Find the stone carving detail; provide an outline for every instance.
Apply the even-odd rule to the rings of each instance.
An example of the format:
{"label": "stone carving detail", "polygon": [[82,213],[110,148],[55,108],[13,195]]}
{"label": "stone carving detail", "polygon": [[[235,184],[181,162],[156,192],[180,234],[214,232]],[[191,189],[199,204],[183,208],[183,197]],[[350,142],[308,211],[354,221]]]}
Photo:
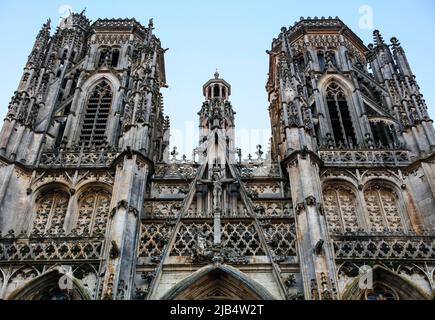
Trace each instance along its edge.
{"label": "stone carving detail", "polygon": [[276,224],[263,225],[263,229],[265,234],[267,243],[271,249],[274,257],[278,260],[283,260],[289,256],[297,256],[296,247],[296,242],[295,227],[294,223],[274,223]]}
{"label": "stone carving detail", "polygon": [[182,207],[182,202],[178,201],[164,201],[160,202],[155,201],[151,202],[145,202],[145,218],[154,218],[158,219],[165,218],[163,219],[170,218],[174,218],[178,217],[181,211]]}
{"label": "stone carving detail", "polygon": [[43,235],[41,234],[59,235],[65,232],[64,228],[65,216],[68,208],[69,196],[65,191],[55,189],[42,194],[41,194],[37,200],[37,206],[36,215],[33,221],[33,226],[31,232],[32,235]]}
{"label": "stone carving detail", "polygon": [[394,191],[386,187],[374,186],[368,189],[364,192],[364,196],[367,208],[369,222],[371,230],[380,232],[386,230],[399,232],[403,230],[403,226],[401,220],[398,205],[398,196]]}
{"label": "stone carving detail", "polygon": [[202,224],[181,224],[176,237],[175,242],[170,254],[172,256],[191,256],[197,254],[201,251],[204,251],[206,247],[211,247],[213,240],[213,235],[212,226],[206,222]]}
{"label": "stone carving detail", "polygon": [[246,256],[240,255],[240,251],[236,248],[230,248],[223,246],[220,244],[215,244],[205,247],[194,247],[193,254],[191,257],[191,261],[195,263],[217,263],[246,264],[250,261]]}
{"label": "stone carving detail", "polygon": [[151,271],[147,272],[145,271],[141,273],[140,278],[141,280],[139,285],[136,285],[135,289],[136,299],[144,299],[149,293],[151,283],[155,277],[156,275],[154,271]]}
{"label": "stone carving detail", "polygon": [[155,178],[175,178],[179,177],[188,179],[192,179],[196,176],[198,168],[192,164],[180,162],[178,160],[170,164],[160,164],[156,165],[155,171]]}
{"label": "stone carving detail", "polygon": [[119,152],[112,150],[108,150],[104,148],[98,148],[94,147],[85,149],[78,147],[77,148],[63,149],[55,151],[42,152],[39,165],[43,168],[45,167],[50,168],[76,168],[80,167],[97,168],[95,167],[102,168],[109,167],[119,154]]}
{"label": "stone carving detail", "polygon": [[[262,195],[271,195],[275,196],[280,194],[281,192],[281,188],[279,184],[277,183],[258,183],[256,184],[247,184],[247,190],[248,194],[252,196],[255,195],[259,196]],[[256,198],[255,196],[252,198]]]}
{"label": "stone carving detail", "polygon": [[288,202],[276,202],[278,201],[270,202],[260,202],[254,201],[254,211],[259,218],[270,218],[291,217],[292,215],[291,204]]}
{"label": "stone carving detail", "polygon": [[[228,222],[223,225],[221,239],[222,248],[226,250],[231,250],[238,256],[264,256],[265,252],[261,244],[253,223],[232,223]],[[202,224],[182,224],[179,230],[173,247],[171,252],[171,256],[188,256],[193,257],[206,255],[206,251],[210,251],[213,246],[213,233],[212,226],[206,222]]]}
{"label": "stone carving detail", "polygon": [[141,225],[140,240],[138,254],[139,257],[151,257],[155,256],[160,257],[163,253],[163,251],[168,242],[168,238],[173,228],[164,224],[152,224],[142,223]]}
{"label": "stone carving detail", "polygon": [[318,151],[319,156],[325,165],[344,166],[350,166],[354,167],[363,165],[364,166],[406,166],[410,164],[412,159],[410,154],[408,151],[400,150],[357,150],[322,150]]}
{"label": "stone carving detail", "polygon": [[70,241],[59,239],[46,240],[34,239],[21,239],[17,241],[4,240],[0,241],[0,260],[5,261],[17,261],[48,260],[53,261],[58,260],[62,261],[75,260],[95,260],[100,259],[103,242],[101,241],[74,239],[74,241]]}
{"label": "stone carving detail", "polygon": [[79,235],[91,235],[96,236],[105,234],[110,210],[111,194],[105,190],[100,188],[92,188],[85,191],[79,198],[79,213],[77,227],[73,232]]}
{"label": "stone carving detail", "polygon": [[261,161],[255,161],[250,160],[246,161],[238,167],[240,175],[244,179],[255,177],[281,177],[281,175],[278,163],[271,163],[263,162],[262,158]]}
{"label": "stone carving detail", "polygon": [[227,248],[231,248],[237,251],[240,255],[245,256],[261,256],[266,254],[261,244],[253,222],[248,224],[240,222],[238,223],[231,223],[227,222],[229,223],[224,224],[222,230],[222,246]]}
{"label": "stone carving detail", "polygon": [[378,260],[389,259],[420,260],[435,259],[435,240],[431,238],[420,237],[372,237],[368,236],[364,237],[335,237],[334,244],[337,259],[359,259]]}
{"label": "stone carving detail", "polygon": [[324,210],[328,224],[328,228],[331,233],[341,233],[345,231],[352,232],[357,231],[359,226],[358,225],[357,214],[358,210],[356,197],[352,190],[342,185],[335,186],[331,186],[325,189],[323,194],[324,198]]}

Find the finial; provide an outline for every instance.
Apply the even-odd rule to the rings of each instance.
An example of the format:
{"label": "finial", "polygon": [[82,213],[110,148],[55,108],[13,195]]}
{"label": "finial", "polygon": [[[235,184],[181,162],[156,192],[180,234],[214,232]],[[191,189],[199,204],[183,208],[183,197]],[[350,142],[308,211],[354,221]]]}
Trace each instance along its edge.
{"label": "finial", "polygon": [[379,31],[380,30],[374,30],[373,34],[374,40],[374,42],[376,46],[380,46],[384,44],[384,41],[382,36]]}
{"label": "finial", "polygon": [[396,37],[392,37],[391,40],[390,40],[394,48],[395,47],[400,47],[400,43],[398,39]]}
{"label": "finial", "polygon": [[219,74],[218,69],[216,69],[216,72],[214,74],[214,78],[217,79],[218,79],[220,75]]}

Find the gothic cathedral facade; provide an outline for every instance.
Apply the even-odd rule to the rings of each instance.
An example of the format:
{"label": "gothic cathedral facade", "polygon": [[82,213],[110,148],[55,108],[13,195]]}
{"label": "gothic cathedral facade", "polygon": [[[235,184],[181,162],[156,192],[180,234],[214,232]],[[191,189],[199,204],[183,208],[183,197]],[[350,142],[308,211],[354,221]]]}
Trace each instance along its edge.
{"label": "gothic cathedral facade", "polygon": [[0,299],[108,299],[210,299],[347,300],[434,299],[435,288],[435,132],[426,105],[404,51],[396,37],[388,45],[377,30],[374,34],[374,44],[367,46],[338,18],[302,19],[290,28],[283,28],[268,52],[270,64],[267,85],[272,136],[269,151],[259,146],[256,155],[243,160],[235,142],[235,112],[230,101],[231,87],[217,72],[203,87],[204,101],[199,112],[200,137],[192,159],[178,157],[177,150],[169,147],[170,122],[164,111],[161,89],[166,87],[164,49],[153,31],[152,19],[146,27],[133,19],[99,19],[92,24],[83,11],[64,18],[52,35],[49,20],[39,32],[18,87],[11,100],[0,136]]}

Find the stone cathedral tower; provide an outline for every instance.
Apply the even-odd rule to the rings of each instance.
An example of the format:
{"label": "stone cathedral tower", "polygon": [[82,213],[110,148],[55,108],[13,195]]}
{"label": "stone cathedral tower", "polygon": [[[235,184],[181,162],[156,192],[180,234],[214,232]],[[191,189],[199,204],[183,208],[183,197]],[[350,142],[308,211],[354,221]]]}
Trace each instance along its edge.
{"label": "stone cathedral tower", "polygon": [[18,88],[13,97],[0,136],[0,299],[322,299],[432,299],[435,286],[435,133],[426,106],[404,52],[396,38],[387,45],[377,30],[374,34],[375,44],[367,46],[338,19],[303,19],[290,28],[283,28],[269,51],[270,69],[267,85],[272,133],[270,150],[266,155],[258,145],[256,155],[244,160],[235,143],[236,112],[230,101],[232,86],[217,73],[203,85],[204,101],[199,112],[200,139],[191,159],[179,157],[176,148],[169,152],[169,118],[164,116],[161,88],[165,86],[164,50],[154,33],[152,19],[146,28],[133,19],[100,19],[91,24],[83,12],[64,18],[52,35],[49,20],[38,34]]}
{"label": "stone cathedral tower", "polygon": [[[433,297],[434,290],[435,226],[435,132],[424,101],[403,49],[396,38],[391,38],[391,45],[386,44],[379,32],[374,31],[374,45],[366,46],[339,18],[303,19],[290,28],[282,28],[279,37],[273,40],[270,56],[270,70],[267,85],[269,95],[272,132],[272,159],[279,161],[288,178],[298,241],[298,253],[305,298],[316,299],[421,299]],[[362,291],[360,277],[369,276],[374,287]],[[368,275],[362,271],[371,268]]]}

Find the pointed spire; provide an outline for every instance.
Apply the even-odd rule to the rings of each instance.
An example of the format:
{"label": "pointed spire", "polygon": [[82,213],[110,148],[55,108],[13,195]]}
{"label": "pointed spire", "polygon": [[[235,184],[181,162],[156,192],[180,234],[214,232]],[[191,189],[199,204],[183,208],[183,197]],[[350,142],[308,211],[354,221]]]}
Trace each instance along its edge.
{"label": "pointed spire", "polygon": [[29,56],[28,61],[34,64],[41,62],[42,52],[46,46],[49,41],[50,37],[51,23],[51,19],[48,19],[43,25],[38,34],[35,41],[32,51]]}
{"label": "pointed spire", "polygon": [[381,46],[385,44],[384,41],[384,40],[382,36],[379,31],[380,30],[374,30],[373,34],[374,40],[375,45],[377,46]]}
{"label": "pointed spire", "polygon": [[216,72],[214,73],[214,77],[215,79],[219,79],[220,74],[219,73],[217,68],[216,67]]}
{"label": "pointed spire", "polygon": [[396,37],[392,37],[390,40],[393,54],[394,58],[396,61],[397,66],[398,66],[401,73],[408,76],[412,76],[412,71],[407,59],[406,55],[399,41]]}

